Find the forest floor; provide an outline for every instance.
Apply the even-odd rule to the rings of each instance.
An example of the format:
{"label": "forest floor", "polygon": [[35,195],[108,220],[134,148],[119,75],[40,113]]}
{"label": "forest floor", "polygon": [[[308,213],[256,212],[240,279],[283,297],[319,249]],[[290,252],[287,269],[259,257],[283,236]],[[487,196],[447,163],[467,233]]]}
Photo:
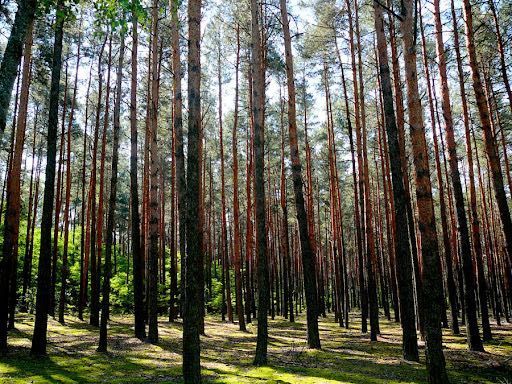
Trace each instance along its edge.
{"label": "forest floor", "polygon": [[[368,334],[362,336],[357,314],[353,314],[350,329],[339,328],[331,316],[320,320],[322,350],[308,350],[305,343],[306,333],[305,319],[301,316],[294,325],[282,319],[269,321],[269,367],[255,367],[251,365],[256,343],[256,327],[254,323],[248,325],[248,332],[240,332],[236,324],[224,323],[209,315],[206,320],[206,336],[202,336],[202,372],[205,382],[214,383],[426,383],[426,372],[422,341],[421,363],[405,362],[401,357],[401,330],[397,324],[381,319],[381,335],[378,342],[370,342]],[[181,322],[170,323],[161,317],[159,327],[160,341],[159,345],[151,345],[133,338],[132,317],[113,316],[109,329],[109,354],[97,353],[98,329],[73,317],[66,317],[66,326],[51,319],[49,323],[49,336],[48,357],[35,359],[29,356],[34,316],[20,314],[14,331],[9,334],[10,353],[0,358],[0,383],[181,383]],[[512,325],[497,326],[493,324],[494,341],[485,344],[486,353],[467,352],[464,336],[451,337],[449,329],[444,332],[445,355],[451,383],[512,383]]]}

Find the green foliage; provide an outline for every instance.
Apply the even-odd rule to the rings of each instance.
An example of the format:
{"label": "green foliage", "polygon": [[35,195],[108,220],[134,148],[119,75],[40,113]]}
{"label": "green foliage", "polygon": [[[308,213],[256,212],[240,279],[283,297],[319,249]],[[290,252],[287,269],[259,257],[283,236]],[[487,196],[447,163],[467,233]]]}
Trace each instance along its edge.
{"label": "green foliage", "polygon": [[126,272],[119,272],[113,276],[111,280],[111,305],[116,312],[129,313],[132,309],[132,303],[134,302],[133,293],[132,277],[128,274],[128,282],[126,276]]}
{"label": "green foliage", "polygon": [[98,26],[106,24],[109,25],[112,31],[121,33],[122,34],[126,33],[128,29],[128,21],[125,15],[130,14],[144,24],[148,19],[148,15],[146,10],[141,4],[140,0],[99,0],[94,3],[97,16],[94,23]]}
{"label": "green foliage", "polygon": [[[119,247],[116,248],[116,272],[113,271],[111,282],[111,304],[113,313],[128,313],[132,310],[133,302],[133,290],[131,264],[127,280],[128,262],[128,257],[132,256],[129,254],[122,255]],[[81,228],[77,225],[74,233],[70,232],[68,247],[69,275],[66,296],[67,312],[74,313],[77,309],[79,294],[81,264],[80,255],[80,236]],[[36,227],[34,233],[33,258],[31,276],[31,284],[28,289],[26,298],[29,311],[33,311],[35,307],[35,296],[36,290],[35,286],[40,248],[40,228]],[[26,239],[27,223],[25,219],[20,222],[20,235],[18,253],[18,268],[17,279],[18,297],[21,298],[23,286],[23,261],[25,257],[26,249]],[[64,245],[63,235],[59,235],[57,246],[58,252],[57,265],[56,294],[56,299],[59,299],[58,291],[60,293],[62,264],[61,261]],[[166,285],[160,284],[161,299],[160,308],[164,314],[168,304],[168,299],[166,302]],[[3,242],[3,225],[0,225],[0,246]]]}
{"label": "green foliage", "polygon": [[206,304],[209,312],[220,313],[222,309],[223,305],[222,300],[222,281],[216,278],[212,278],[212,290],[211,294],[210,299]]}

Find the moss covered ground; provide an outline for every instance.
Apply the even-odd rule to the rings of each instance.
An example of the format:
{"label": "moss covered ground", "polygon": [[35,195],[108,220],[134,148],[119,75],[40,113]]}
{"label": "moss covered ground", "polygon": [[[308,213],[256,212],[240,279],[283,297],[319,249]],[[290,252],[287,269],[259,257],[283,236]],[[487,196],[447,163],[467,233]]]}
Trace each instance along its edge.
{"label": "moss covered ground", "polygon": [[[410,363],[401,359],[401,330],[397,324],[381,319],[381,335],[378,342],[369,342],[369,335],[361,335],[357,314],[352,314],[352,322],[349,329],[340,328],[330,316],[320,321],[322,350],[309,350],[305,344],[306,330],[305,319],[301,316],[294,325],[283,319],[271,320],[269,324],[269,366],[255,367],[251,365],[256,341],[256,325],[249,324],[247,332],[240,332],[236,324],[222,323],[218,318],[209,316],[206,320],[206,335],[202,337],[202,374],[206,383],[426,383],[426,375],[423,342],[420,363]],[[7,355],[0,357],[0,383],[181,383],[181,322],[172,323],[160,318],[160,343],[156,345],[147,344],[133,337],[131,317],[113,316],[109,328],[109,354],[97,353],[98,329],[70,316],[63,326],[51,318],[49,325],[49,339],[48,356],[44,358],[32,358],[29,354],[34,316],[20,313],[15,329],[9,335],[10,350]],[[445,353],[450,380],[454,383],[512,383],[512,325],[503,325],[499,327],[493,324],[494,341],[485,344],[486,353],[467,352],[464,336],[451,336],[449,329],[444,332]]]}

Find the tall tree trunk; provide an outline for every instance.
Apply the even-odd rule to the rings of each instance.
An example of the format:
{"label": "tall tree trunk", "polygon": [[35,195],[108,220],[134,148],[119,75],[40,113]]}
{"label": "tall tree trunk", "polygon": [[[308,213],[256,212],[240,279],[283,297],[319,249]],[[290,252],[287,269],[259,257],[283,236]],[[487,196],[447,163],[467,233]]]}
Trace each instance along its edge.
{"label": "tall tree trunk", "polygon": [[41,230],[40,253],[38,267],[38,272],[35,321],[32,342],[31,355],[46,355],[47,335],[47,325],[50,300],[51,260],[51,241],[52,215],[54,198],[56,155],[56,147],[58,124],[58,115],[60,80],[62,65],[62,47],[65,16],[64,0],[59,0],[57,4],[57,16],[55,26],[54,48],[52,59],[52,69],[49,108],[49,116],[47,138],[47,153],[43,207],[41,223]]}
{"label": "tall tree trunk", "polygon": [[159,170],[160,161],[158,151],[157,135],[158,123],[159,82],[158,59],[159,55],[158,50],[158,1],[154,0],[152,4],[151,49],[152,60],[150,73],[151,89],[149,101],[149,111],[150,163],[149,229],[149,237],[148,272],[148,342],[155,344],[158,342],[158,241],[159,218],[158,209],[158,188],[160,168]]}
{"label": "tall tree trunk", "polygon": [[260,5],[257,0],[251,0],[251,32],[252,50],[251,54],[252,76],[252,113],[254,132],[253,148],[254,154],[254,198],[256,226],[256,256],[258,291],[258,326],[256,352],[253,364],[258,366],[267,364],[268,326],[269,284],[268,263],[266,231],[266,215],[264,169],[264,129],[265,117],[264,113],[265,97],[265,72],[262,36],[263,27],[261,23]]}
{"label": "tall tree trunk", "polygon": [[[434,107],[434,99],[432,92],[429,65],[427,58],[427,52],[425,35],[424,30],[423,23],[421,20],[422,47],[424,67],[427,83],[427,87],[429,106],[430,118],[432,126],[434,149],[434,153],[436,168],[436,173],[439,192],[439,200],[443,243],[446,266],[447,282],[449,299],[451,306],[452,328],[454,334],[459,334],[457,299],[456,289],[453,278],[453,269],[452,262],[453,258],[448,225],[448,216],[446,206],[445,192],[443,178],[443,170],[441,164],[441,156],[438,143],[436,128],[436,115]],[[443,156],[444,159],[444,151]]]}
{"label": "tall tree trunk", "polygon": [[99,136],[100,124],[101,107],[103,83],[103,74],[102,63],[103,55],[108,36],[105,33],[105,38],[102,44],[98,61],[98,99],[96,111],[92,153],[91,177],[90,184],[90,198],[89,209],[91,217],[91,224],[88,229],[88,233],[90,250],[91,274],[91,289],[90,312],[90,317],[89,321],[91,325],[99,326],[99,284],[98,277],[99,273],[97,264],[96,227],[97,218],[96,205],[97,164],[97,157]]}
{"label": "tall tree trunk", "polygon": [[304,278],[306,296],[307,316],[307,331],[308,347],[318,349],[321,347],[318,327],[318,318],[317,285],[315,267],[315,255],[311,246],[303,191],[302,174],[302,167],[299,153],[297,132],[296,109],[296,96],[294,78],[293,58],[286,0],[280,0],[281,16],[283,27],[286,63],[288,102],[288,125],[290,148],[290,155],[292,166],[292,174],[294,190],[295,205],[299,230]]}
{"label": "tall tree trunk", "polygon": [[493,0],[489,0],[489,7],[491,11],[493,18],[496,35],[498,50],[500,57],[500,69],[503,80],[509,101],[509,106],[512,112],[512,90],[509,79],[507,71],[507,63],[505,55],[505,47],[502,34],[500,28],[500,21],[497,14],[495,5]]}
{"label": "tall tree trunk", "polygon": [[376,267],[377,263],[377,258],[375,252],[375,244],[373,222],[373,210],[370,192],[370,185],[368,165],[367,144],[367,134],[365,104],[365,96],[363,76],[362,48],[359,24],[358,5],[357,0],[354,0],[355,20],[355,29],[357,46],[358,62],[359,90],[359,100],[361,137],[363,162],[364,195],[365,207],[365,231],[367,236],[366,243],[367,260],[366,258],[367,278],[368,280],[367,285],[369,306],[369,310],[371,333],[371,340],[376,341],[377,336],[380,332],[378,316],[379,312],[377,295],[376,276],[377,272]]}
{"label": "tall tree trunk", "polygon": [[179,40],[180,36],[178,10],[180,2],[177,0],[172,0],[171,10],[172,16],[172,28],[171,32],[172,56],[173,78],[173,108],[174,112],[173,123],[173,127],[176,143],[175,142],[176,170],[176,178],[178,201],[178,215],[179,249],[181,261],[181,301],[183,306],[185,289],[186,271],[186,240],[187,188],[185,170],[185,162],[183,145],[182,100],[181,79],[180,44]]}
{"label": "tall tree trunk", "polygon": [[65,76],[64,87],[62,116],[59,151],[59,156],[57,174],[57,179],[54,224],[53,244],[52,255],[52,267],[50,291],[50,307],[49,312],[51,316],[55,318],[56,294],[57,269],[59,250],[58,242],[59,238],[59,227],[62,202],[63,176],[63,168],[65,144],[65,121],[67,106],[68,80],[68,65],[65,61]]}
{"label": "tall tree trunk", "polygon": [[338,204],[339,199],[338,178],[334,131],[333,122],[332,106],[328,78],[327,64],[324,60],[324,84],[326,92],[327,120],[328,142],[329,181],[329,186],[330,224],[331,238],[330,245],[332,257],[332,261],[334,272],[334,290],[336,297],[336,302],[334,306],[336,312],[335,316],[340,325],[343,326],[343,316],[340,311],[339,304],[340,286],[341,282],[340,277],[339,260],[342,254],[342,250],[339,246],[339,213],[340,208]]}
{"label": "tall tree trunk", "polygon": [[503,231],[505,239],[505,244],[509,260],[509,264],[512,264],[512,222],[505,192],[501,167],[497,151],[496,139],[493,134],[492,129],[488,102],[485,96],[480,73],[475,46],[473,24],[472,8],[469,0],[463,0],[463,6],[466,36],[466,45],[468,53],[472,77],[472,84],[479,114],[480,122],[482,127],[486,152],[489,162],[495,196],[499,211]]}
{"label": "tall tree trunk", "polygon": [[66,168],[66,180],[64,218],[64,239],[61,272],[61,284],[59,302],[59,307],[58,318],[60,323],[64,324],[64,317],[66,294],[67,282],[69,275],[68,258],[69,236],[69,225],[71,190],[71,183],[72,179],[71,170],[71,132],[73,124],[77,90],[78,84],[78,71],[80,63],[81,37],[82,37],[81,32],[82,21],[80,21],[76,63],[75,70],[75,75],[73,93],[70,114],[68,120],[67,139]]}
{"label": "tall tree trunk", "polygon": [[132,5],[132,41],[131,74],[130,109],[130,127],[131,135],[130,158],[130,185],[131,223],[133,271],[134,307],[135,337],[142,339],[146,337],[144,314],[144,254],[141,248],[141,240],[139,206],[138,181],[137,171],[138,167],[138,150],[137,111],[137,82],[138,60],[138,14],[134,2]]}
{"label": "tall tree trunk", "polygon": [[18,116],[15,129],[15,143],[10,164],[10,169],[6,169],[7,177],[7,195],[5,219],[3,233],[2,257],[0,265],[0,288],[2,293],[0,300],[0,351],[5,351],[7,347],[7,328],[8,314],[10,314],[9,327],[14,328],[14,315],[16,303],[18,245],[19,235],[21,201],[20,196],[21,169],[27,117],[29,96],[29,90],[31,78],[31,71],[33,31],[33,22],[30,22],[25,41],[25,49],[23,63],[21,91]]}
{"label": "tall tree trunk", "polygon": [[[389,23],[392,68],[393,74],[393,88],[395,92],[396,116],[396,122],[398,130],[399,149],[403,176],[404,180],[404,188],[406,204],[407,222],[411,255],[413,262],[415,280],[416,298],[421,298],[418,294],[421,282],[419,278],[418,263],[418,254],[416,230],[415,226],[413,210],[413,203],[411,195],[411,190],[409,178],[405,138],[405,118],[403,96],[403,84],[401,80],[401,74],[399,60],[399,55],[396,40],[396,30],[393,18]],[[417,319],[420,324],[420,331],[422,331],[421,324],[422,313],[420,312]]]}
{"label": "tall tree trunk", "polygon": [[[85,227],[86,223],[89,224],[90,213],[90,207],[86,201],[86,168],[88,148],[87,143],[87,133],[89,114],[89,102],[90,88],[92,77],[92,65],[89,72],[89,77],[86,95],[85,107],[85,117],[83,137],[83,144],[81,182],[82,191],[81,198],[81,212],[80,223],[81,227],[80,232],[80,283],[78,305],[78,318],[83,321],[83,310],[86,304],[87,279],[88,271],[88,264],[86,262],[88,251],[87,243],[85,239],[86,235],[88,232]],[[87,222],[85,218],[87,214]]]}
{"label": "tall tree trunk", "polygon": [[[359,207],[359,191],[357,181],[357,176],[355,156],[355,146],[354,146],[352,121],[350,116],[350,112],[346,82],[340,51],[335,32],[335,46],[341,72],[341,76],[345,111],[347,118],[347,124],[351,155],[352,173],[354,196],[354,220],[356,236],[357,251],[358,261],[363,260],[363,244],[361,222]],[[345,324],[348,328],[348,324],[346,321]],[[362,320],[364,325],[366,320]]]}
{"label": "tall tree trunk", "polygon": [[59,303],[59,322],[64,324],[65,296],[69,274],[68,261],[69,235],[69,225],[71,190],[71,183],[72,179],[71,170],[71,132],[74,119],[74,114],[76,102],[76,98],[78,83],[78,69],[80,65],[81,37],[82,20],[80,20],[75,71],[75,75],[71,108],[68,120],[68,125],[66,143],[67,143],[66,162],[66,180],[65,197],[64,220],[64,245],[61,270],[61,285]]}
{"label": "tall tree trunk", "polygon": [[422,289],[417,296],[422,297],[419,309],[423,314],[426,338],[426,354],[429,383],[444,383],[448,381],[442,347],[441,313],[442,297],[442,280],[440,270],[440,264],[430,175],[422,107],[418,87],[416,56],[416,40],[414,20],[415,16],[414,2],[410,0],[404,0],[402,4],[401,17],[401,27],[404,49],[404,55],[407,89],[407,97],[410,132],[414,159],[418,216],[418,221],[421,234],[422,267]]}
{"label": "tall tree trunk", "polygon": [[[230,280],[228,250],[227,226],[226,215],[225,181],[224,160],[223,137],[222,97],[222,62],[220,41],[219,40],[218,51],[218,59],[217,63],[218,75],[218,95],[219,141],[221,170],[221,248],[223,275],[223,290],[226,289],[226,293],[223,292],[223,301],[222,306],[226,305],[226,310],[228,317],[228,321],[233,322],[233,315],[229,285]],[[222,310],[223,319],[224,321],[224,308]]]}
{"label": "tall tree trunk", "polygon": [[[177,201],[176,184],[176,136],[173,128],[171,134],[172,143],[171,146],[171,209],[170,236],[170,286],[169,309],[169,321],[172,322],[177,318],[176,302],[178,285],[177,284],[177,255],[176,234],[177,222],[176,205]],[[173,119],[175,112],[173,107]]]}
{"label": "tall tree trunk", "polygon": [[290,316],[290,321],[293,321],[294,314],[293,313],[293,301],[291,284],[290,263],[291,265],[289,249],[288,220],[288,215],[286,187],[286,178],[285,176],[286,172],[284,158],[284,124],[281,120],[281,126],[282,130],[281,135],[281,166],[280,189],[280,205],[282,212],[281,228],[280,241],[280,245],[283,263],[283,288],[284,310],[284,317],[287,318]]}
{"label": "tall tree trunk", "polygon": [[392,177],[393,195],[395,210],[395,252],[397,263],[398,294],[400,299],[400,314],[403,336],[402,341],[403,355],[406,360],[418,361],[419,359],[415,322],[413,286],[413,268],[407,231],[401,230],[407,226],[407,205],[402,164],[400,153],[400,147],[398,135],[398,129],[395,117],[386,42],[384,31],[383,13],[381,7],[374,3],[374,11],[375,27],[377,35],[377,45],[379,69],[381,83],[386,130],[388,139],[390,164]]}
{"label": "tall tree trunk", "polygon": [[29,251],[33,244],[33,223],[36,216],[36,204],[38,188],[33,186],[38,184],[38,176],[40,161],[40,150],[38,151],[36,163],[36,142],[39,111],[39,105],[36,105],[36,108],[34,116],[33,139],[32,146],[32,161],[30,181],[29,192],[29,201],[27,223],[27,228],[25,246],[25,253],[24,257],[22,278],[23,278],[20,312],[28,312],[27,294],[30,284],[32,272],[32,255]]}
{"label": "tall tree trunk", "polygon": [[351,65],[353,85],[354,101],[354,110],[355,120],[358,173],[358,188],[361,242],[361,252],[358,252],[359,286],[360,290],[360,299],[362,323],[362,332],[367,333],[368,304],[368,291],[365,279],[364,266],[365,268],[365,240],[363,235],[366,231],[364,196],[364,172],[363,155],[361,137],[361,120],[360,101],[359,88],[356,64],[356,49],[354,41],[354,26],[352,10],[349,0],[346,0],[347,12],[349,20],[349,42],[351,58]]}
{"label": "tall tree trunk", "polygon": [[15,17],[12,29],[7,42],[0,66],[0,134],[5,130],[7,119],[7,113],[9,109],[12,91],[17,74],[19,65],[22,57],[24,44],[34,21],[35,13],[37,6],[37,0],[22,0],[18,2],[18,8]]}
{"label": "tall tree trunk", "polygon": [[117,194],[118,153],[120,130],[120,115],[122,75],[124,61],[125,39],[125,33],[121,30],[119,57],[119,62],[117,70],[116,91],[114,107],[114,111],[112,151],[112,156],[110,188],[110,193],[108,206],[106,236],[105,249],[104,274],[102,290],[102,302],[99,344],[97,350],[102,353],[107,351],[107,324],[109,319],[110,297],[110,281],[112,273],[111,257],[112,253],[113,242],[115,227],[116,200]]}
{"label": "tall tree trunk", "polygon": [[[444,121],[451,178],[455,199],[461,247],[461,255],[464,277],[464,298],[466,306],[466,313],[467,339],[470,350],[482,351],[483,347],[480,338],[477,319],[475,296],[475,281],[473,261],[463,193],[459,170],[450,99],[448,83],[446,57],[443,39],[441,18],[439,0],[434,0],[434,12],[436,36],[436,49],[439,66],[442,109]],[[479,236],[478,237],[478,245],[475,244],[475,251],[480,253],[475,255],[477,259],[481,258],[481,248]],[[487,313],[486,296],[480,299],[485,300],[485,311]],[[488,314],[486,313],[486,317],[488,321]],[[490,327],[486,329],[490,332]]]}
{"label": "tall tree trunk", "polygon": [[[246,189],[247,205],[246,228],[246,277],[248,289],[247,288],[246,311],[247,323],[251,323],[251,316],[254,307],[253,282],[254,273],[253,272],[253,252],[254,246],[253,235],[254,233],[252,217],[253,213],[253,205],[252,190],[253,184],[252,180],[253,174],[253,151],[254,129],[254,122],[252,112],[249,112],[249,122],[247,130],[246,151],[247,155],[246,162]],[[252,111],[252,68],[249,63],[248,78],[248,89],[249,111]]]}
{"label": "tall tree trunk", "polygon": [[240,53],[240,27],[237,23],[236,30],[237,48],[235,70],[235,101],[232,140],[233,172],[233,226],[234,247],[233,256],[235,273],[236,295],[236,307],[239,324],[240,331],[246,331],[243,303],[241,264],[241,252],[240,231],[238,177],[238,149],[237,136],[238,124],[239,102],[239,75]]}
{"label": "tall tree trunk", "polygon": [[96,263],[97,269],[96,278],[97,298],[91,298],[95,300],[94,313],[91,306],[91,315],[94,315],[94,319],[95,323],[92,325],[100,326],[100,308],[101,262],[103,251],[103,236],[104,230],[103,225],[104,219],[105,171],[105,167],[107,140],[107,131],[109,123],[110,99],[110,94],[111,88],[110,84],[112,61],[112,31],[108,32],[109,38],[109,49],[107,65],[106,93],[105,96],[105,107],[103,121],[102,143],[101,147],[100,164],[100,173],[98,198],[97,221],[97,226],[92,230],[96,230],[96,245],[97,259]]}
{"label": "tall tree trunk", "polygon": [[183,318],[183,374],[185,383],[201,383],[200,352],[200,340],[199,336],[202,311],[200,304],[203,284],[201,280],[203,264],[202,249],[202,229],[197,218],[200,197],[199,188],[200,183],[199,154],[201,123],[200,79],[201,75],[200,48],[201,30],[200,26],[201,14],[201,0],[190,0],[188,6],[188,97],[189,103],[188,126],[187,177],[186,235],[187,243],[187,252],[185,266],[185,294]]}

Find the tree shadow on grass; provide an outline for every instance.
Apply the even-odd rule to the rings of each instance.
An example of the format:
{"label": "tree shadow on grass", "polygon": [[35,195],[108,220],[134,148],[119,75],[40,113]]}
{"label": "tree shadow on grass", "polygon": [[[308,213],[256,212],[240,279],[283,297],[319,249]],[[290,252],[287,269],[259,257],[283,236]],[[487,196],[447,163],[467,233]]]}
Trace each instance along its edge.
{"label": "tree shadow on grass", "polygon": [[228,370],[220,368],[211,369],[220,377],[212,380],[217,383],[228,382],[236,382],[236,377],[241,377],[246,382],[261,380],[278,383],[294,383],[298,382],[313,383],[329,382],[352,383],[376,383],[403,382],[425,382],[426,376],[424,368],[418,364],[410,365],[405,363],[398,365],[384,364],[356,359],[345,359],[341,362],[334,363],[330,366],[320,366],[314,367],[308,362],[295,361],[295,363],[279,361],[273,355],[270,359],[271,365],[264,367],[248,367],[240,372],[236,372],[236,376]]}
{"label": "tree shadow on grass", "polygon": [[50,383],[65,382],[78,383],[82,383],[87,381],[85,377],[72,370],[55,363],[53,356],[31,357],[29,348],[21,347],[17,347],[2,358],[2,363],[8,366],[0,378],[1,382],[6,384],[17,379],[22,379],[32,383],[31,377],[36,377]]}
{"label": "tree shadow on grass", "polygon": [[[223,383],[306,383],[313,384],[330,382],[369,383],[425,383],[427,378],[423,350],[421,364],[404,362],[401,358],[400,328],[394,324],[383,322],[383,334],[378,342],[369,342],[368,336],[360,333],[356,324],[349,330],[339,328],[330,319],[320,322],[323,350],[309,350],[305,341],[306,329],[304,320],[297,322],[292,328],[286,320],[272,321],[269,327],[269,367],[252,367],[256,337],[255,329],[251,328],[252,333],[239,332],[237,325],[223,323],[207,318],[206,325],[207,337],[201,337],[204,382]],[[31,321],[22,318],[19,329],[12,331],[12,348],[8,355],[0,360],[0,383],[52,382],[59,383],[174,383],[181,382],[181,354],[182,350],[181,323],[160,322],[160,341],[156,347],[133,338],[132,319],[125,317],[113,317],[109,323],[109,354],[97,354],[98,328],[71,317],[64,326],[52,320],[49,324],[49,358],[38,360],[29,356],[29,346],[31,338]],[[506,353],[512,341],[510,337],[510,327],[506,326],[496,331],[496,340],[489,344],[489,353],[481,354],[465,351],[463,342],[445,349],[448,371],[453,383],[498,382],[510,382],[512,377],[512,362]]]}

